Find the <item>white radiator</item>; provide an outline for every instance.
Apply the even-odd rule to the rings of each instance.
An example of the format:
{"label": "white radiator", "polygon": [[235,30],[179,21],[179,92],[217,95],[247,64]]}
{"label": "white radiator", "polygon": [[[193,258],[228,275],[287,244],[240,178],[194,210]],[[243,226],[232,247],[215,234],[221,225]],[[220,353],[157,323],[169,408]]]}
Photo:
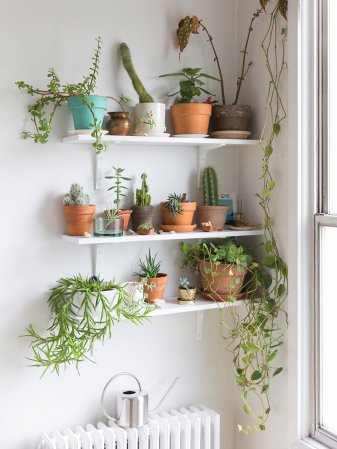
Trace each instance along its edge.
{"label": "white radiator", "polygon": [[200,405],[156,414],[152,414],[147,425],[143,427],[122,429],[109,420],[108,426],[100,422],[95,428],[91,423],[84,428],[78,426],[73,430],[67,429],[63,432],[55,431],[52,435],[42,434],[38,449],[220,449],[220,415],[208,408]]}

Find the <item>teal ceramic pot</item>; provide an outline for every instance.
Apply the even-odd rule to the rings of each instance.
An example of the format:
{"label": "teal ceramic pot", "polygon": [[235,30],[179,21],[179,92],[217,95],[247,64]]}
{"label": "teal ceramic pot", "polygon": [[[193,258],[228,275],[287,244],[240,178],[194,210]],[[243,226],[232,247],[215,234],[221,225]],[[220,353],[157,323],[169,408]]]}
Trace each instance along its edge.
{"label": "teal ceramic pot", "polygon": [[[92,128],[93,122],[93,116],[89,108],[84,104],[82,102],[80,98],[76,96],[72,96],[68,98],[68,107],[72,114],[75,129],[88,129]],[[91,95],[86,97],[87,102],[93,105],[93,110],[96,118],[102,125],[103,119],[106,113],[107,107],[107,97]]]}

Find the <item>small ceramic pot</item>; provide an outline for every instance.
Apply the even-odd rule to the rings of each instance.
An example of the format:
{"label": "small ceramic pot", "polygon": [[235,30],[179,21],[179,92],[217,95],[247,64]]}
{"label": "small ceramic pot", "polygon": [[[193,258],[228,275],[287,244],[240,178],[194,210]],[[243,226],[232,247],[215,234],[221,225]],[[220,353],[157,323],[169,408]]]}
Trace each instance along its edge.
{"label": "small ceramic pot", "polygon": [[108,112],[110,119],[106,123],[106,128],[109,132],[108,135],[113,135],[126,136],[130,134],[132,129],[132,123],[129,117],[129,113],[125,112],[119,112]]}
{"label": "small ceramic pot", "polygon": [[138,227],[137,229],[137,233],[141,235],[150,235],[154,234],[154,228],[147,229],[141,228],[143,227]]}
{"label": "small ceramic pot", "polygon": [[201,276],[201,285],[202,291],[210,293],[216,293],[220,295],[237,295],[241,290],[243,286],[245,276],[248,271],[246,267],[241,271],[238,270],[237,265],[233,264],[225,264],[221,263],[217,265],[208,261],[200,261],[199,265],[199,269]]}
{"label": "small ceramic pot", "polygon": [[96,211],[96,205],[88,205],[86,206],[63,206],[63,209],[66,221],[67,229],[67,234],[71,236],[83,236],[88,233],[90,233],[94,215]]}
{"label": "small ceramic pot", "polygon": [[[71,111],[73,118],[74,126],[76,130],[81,129],[88,129],[92,128],[93,116],[90,110],[86,104],[84,104],[80,98],[76,96],[70,96],[67,101],[69,110]],[[98,122],[102,124],[107,108],[107,98],[101,96],[91,95],[86,97],[86,101],[92,105],[92,109]]]}
{"label": "small ceramic pot", "polygon": [[161,204],[161,211],[163,216],[163,220],[165,225],[191,225],[193,221],[193,217],[197,206],[197,202],[185,202],[181,203],[182,208],[183,210],[181,214],[174,216],[169,212],[165,205],[167,203],[163,202]]}
{"label": "small ceramic pot", "polygon": [[[82,305],[84,298],[84,293],[80,292],[76,292],[72,300],[71,312],[77,316],[82,317],[84,316],[84,308]],[[102,311],[102,302],[98,297],[97,293],[92,293],[90,299],[92,307],[92,315],[96,318],[100,318]],[[117,298],[118,292],[115,290],[108,290],[101,292],[109,304],[111,310],[117,302]]]}
{"label": "small ceramic pot", "polygon": [[[141,135],[162,134],[166,132],[165,119],[165,103],[140,103],[135,105],[135,135]],[[149,122],[153,120],[153,125],[143,122]]]}
{"label": "small ceramic pot", "polygon": [[145,301],[153,304],[156,299],[163,299],[166,286],[168,282],[168,276],[165,274],[161,273],[160,272],[156,278],[147,278],[147,280],[145,284],[144,285],[144,292],[146,295]]}
{"label": "small ceramic pot", "polygon": [[182,301],[195,301],[196,292],[196,288],[194,287],[188,287],[187,289],[183,288],[179,288],[179,300]]}
{"label": "small ceramic pot", "polygon": [[212,109],[212,131],[225,131],[229,130],[234,131],[250,131],[250,124],[251,110],[250,106],[242,105],[214,105]]}
{"label": "small ceramic pot", "polygon": [[199,134],[204,135],[208,134],[208,130],[212,107],[210,104],[202,103],[179,103],[171,106],[171,114],[174,130],[175,135],[184,134]]}
{"label": "small ceramic pot", "polygon": [[152,225],[153,211],[153,206],[133,206],[132,209],[133,211],[132,216],[132,220],[133,230],[138,233],[138,229],[139,225],[147,223]]}
{"label": "small ceramic pot", "polygon": [[202,229],[202,223],[208,223],[210,222],[212,226],[215,231],[223,230],[225,223],[228,210],[228,206],[202,206],[198,205],[197,207],[198,223]]}

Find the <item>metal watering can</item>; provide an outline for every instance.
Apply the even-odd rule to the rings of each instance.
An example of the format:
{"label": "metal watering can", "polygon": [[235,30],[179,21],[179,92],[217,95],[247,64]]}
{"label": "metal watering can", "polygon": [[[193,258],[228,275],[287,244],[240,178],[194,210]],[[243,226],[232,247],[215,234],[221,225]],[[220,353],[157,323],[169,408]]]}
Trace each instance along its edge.
{"label": "metal watering can", "polygon": [[[148,411],[149,397],[147,392],[142,390],[141,384],[138,378],[131,373],[123,372],[112,377],[105,386],[102,393],[101,400],[102,409],[105,416],[109,419],[113,421],[119,426],[124,428],[129,427],[140,427],[146,425],[148,422],[148,414],[157,410],[162,403],[164,401],[179,379],[179,377],[176,378],[154,409]],[[133,378],[138,384],[138,392],[133,389],[128,389],[119,393],[116,398],[116,417],[110,416],[107,411],[104,404],[107,390],[111,383],[117,378],[122,376],[128,376]]]}

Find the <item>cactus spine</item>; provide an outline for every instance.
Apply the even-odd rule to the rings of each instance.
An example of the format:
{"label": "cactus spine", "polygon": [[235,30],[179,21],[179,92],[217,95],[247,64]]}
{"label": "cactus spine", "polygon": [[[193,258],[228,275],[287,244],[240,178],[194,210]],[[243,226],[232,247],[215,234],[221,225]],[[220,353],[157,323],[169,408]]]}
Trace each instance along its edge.
{"label": "cactus spine", "polygon": [[142,184],[140,189],[136,189],[136,206],[144,207],[145,206],[150,206],[151,204],[151,197],[149,193],[149,188],[147,182],[147,177],[146,173],[141,174]]}
{"label": "cactus spine", "polygon": [[123,65],[129,76],[132,82],[133,86],[139,97],[139,103],[153,103],[154,101],[151,95],[147,91],[138,76],[133,65],[131,55],[129,48],[126,43],[120,43],[120,52]]}
{"label": "cactus spine", "polygon": [[218,187],[217,176],[215,171],[213,167],[209,166],[204,169],[203,176],[203,192],[204,198],[203,198],[205,206],[218,206]]}

